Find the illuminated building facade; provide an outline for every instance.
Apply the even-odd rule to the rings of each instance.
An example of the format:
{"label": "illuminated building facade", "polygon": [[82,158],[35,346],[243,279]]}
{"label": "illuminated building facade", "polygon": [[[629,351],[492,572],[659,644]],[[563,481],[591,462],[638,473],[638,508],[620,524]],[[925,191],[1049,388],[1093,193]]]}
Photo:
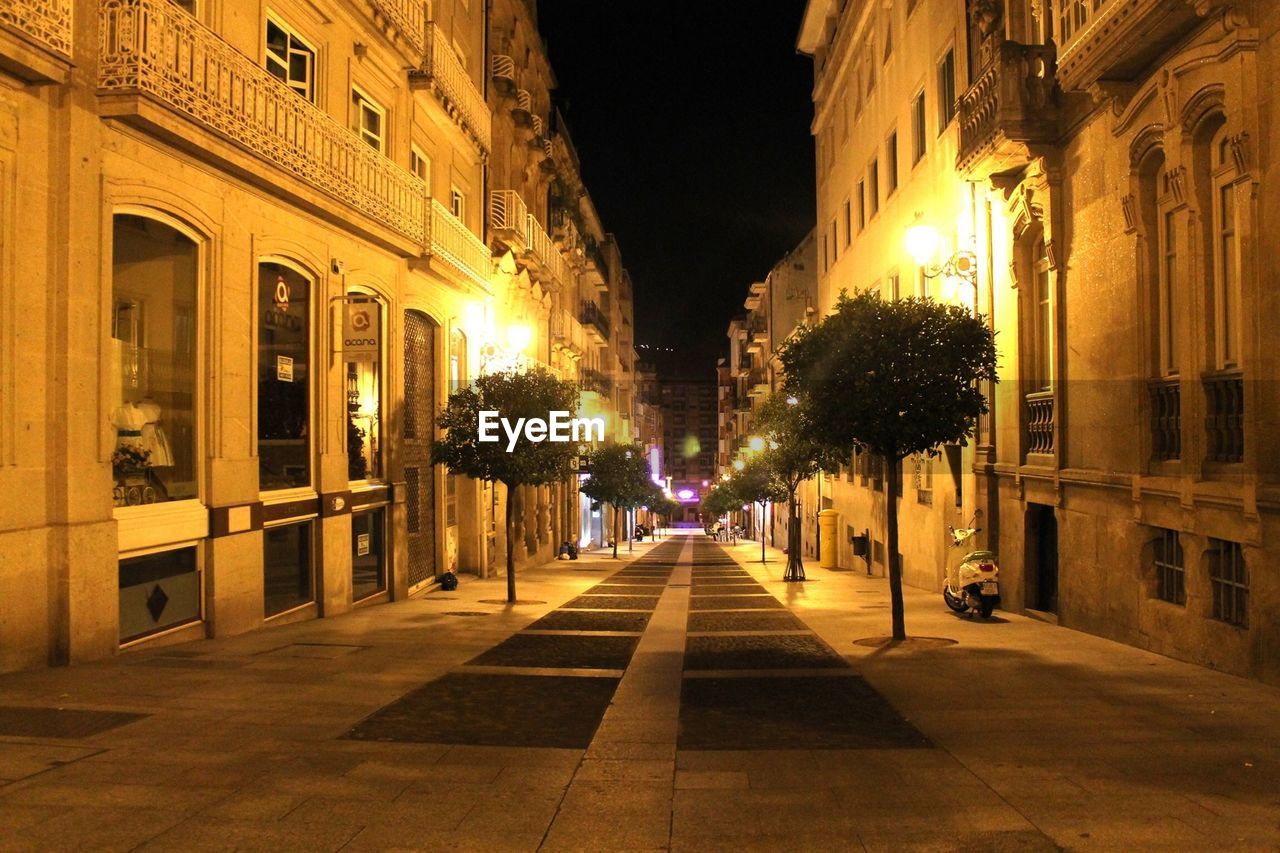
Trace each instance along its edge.
{"label": "illuminated building facade", "polygon": [[1280,665],[1274,655],[1280,589],[1275,360],[1266,350],[1264,318],[1276,315],[1272,253],[1263,252],[1262,225],[1280,202],[1265,156],[1277,131],[1275,96],[1265,88],[1277,59],[1275,5],[1231,2],[1191,3],[908,0],[882,4],[810,0],[798,46],[814,58],[820,310],[828,311],[840,289],[876,289],[887,297],[914,294],[975,307],[997,330],[1001,382],[987,392],[993,408],[968,446],[945,446],[936,459],[907,459],[900,472],[886,472],[871,458],[851,459],[831,494],[841,515],[840,564],[861,569],[845,534],[870,530],[872,572],[884,572],[883,478],[901,476],[902,565],[907,583],[939,590],[948,553],[948,526],[978,525],[984,544],[1000,554],[1005,607],[1199,663],[1276,682]]}
{"label": "illuminated building facade", "polygon": [[[237,633],[273,624],[342,613],[430,589],[445,570],[488,574],[496,564],[492,492],[429,463],[436,416],[450,389],[497,365],[536,360],[574,377],[552,309],[567,304],[580,317],[573,241],[543,239],[553,206],[536,209],[535,254],[514,257],[494,226],[493,180],[510,180],[514,133],[487,16],[485,3],[432,4],[379,0],[225,4],[208,0],[16,0],[0,24],[0,162],[7,186],[0,215],[0,544],[0,670],[94,659],[134,646]],[[554,537],[575,523],[567,484],[528,548],[526,560],[550,555]],[[514,73],[550,79],[544,60],[531,53],[514,62]],[[563,174],[552,168],[533,152],[523,167],[534,176]],[[546,100],[525,115],[550,118]]]}

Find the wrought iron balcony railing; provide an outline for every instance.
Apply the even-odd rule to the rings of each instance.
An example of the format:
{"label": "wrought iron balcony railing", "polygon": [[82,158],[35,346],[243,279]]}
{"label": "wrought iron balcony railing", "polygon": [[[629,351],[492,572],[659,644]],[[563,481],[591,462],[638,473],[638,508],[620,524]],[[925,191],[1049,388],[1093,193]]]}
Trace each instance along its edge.
{"label": "wrought iron balcony railing", "polygon": [[1223,463],[1238,463],[1244,460],[1244,384],[1242,375],[1238,370],[1207,374],[1202,377],[1206,403],[1207,460],[1212,462]]}
{"label": "wrought iron balcony railing", "polygon": [[1150,380],[1148,386],[1152,448],[1152,458],[1157,461],[1178,460],[1181,455],[1181,413],[1180,382],[1177,377]]}
{"label": "wrought iron balcony railing", "polygon": [[610,322],[608,318],[594,301],[584,299],[581,304],[579,319],[583,326],[590,330],[594,331],[601,343],[607,342],[610,336]]}
{"label": "wrought iron balcony railing", "polygon": [[431,199],[430,249],[432,256],[442,259],[456,270],[483,287],[489,288],[492,271],[492,255],[484,240],[477,236],[444,205],[435,199]]}
{"label": "wrought iron balcony railing", "polygon": [[161,104],[398,233],[422,245],[428,245],[427,187],[420,179],[359,139],[356,135],[223,40],[170,0],[101,0],[99,90],[106,96],[141,96]]}
{"label": "wrought iron balcony railing", "polygon": [[471,135],[482,150],[488,152],[491,148],[491,113],[483,95],[465,69],[441,28],[436,23],[428,23],[426,30],[426,47],[423,66],[420,76],[429,82],[445,107]]}
{"label": "wrought iron balcony railing", "polygon": [[529,215],[527,206],[520,194],[514,190],[492,190],[490,196],[490,226],[500,240],[509,244],[513,244],[518,251],[522,252],[528,248],[528,229]]}
{"label": "wrought iron balcony railing", "polygon": [[1041,391],[1028,394],[1024,397],[1025,417],[1025,436],[1026,454],[1031,455],[1052,455],[1055,451],[1055,397],[1053,391]]}
{"label": "wrought iron balcony railing", "polygon": [[581,389],[595,392],[605,396],[611,395],[613,388],[613,380],[604,372],[587,367],[580,372]]}
{"label": "wrought iron balcony railing", "polygon": [[1026,164],[1032,156],[1031,146],[1053,143],[1058,135],[1058,118],[1055,94],[1054,45],[1026,45],[1004,41],[999,45],[994,58],[959,100],[960,141],[957,156],[957,168],[967,176],[985,178]]}
{"label": "wrought iron balcony railing", "polygon": [[72,50],[72,0],[10,0],[0,4],[0,26],[15,32],[28,41],[65,59],[70,59]]}

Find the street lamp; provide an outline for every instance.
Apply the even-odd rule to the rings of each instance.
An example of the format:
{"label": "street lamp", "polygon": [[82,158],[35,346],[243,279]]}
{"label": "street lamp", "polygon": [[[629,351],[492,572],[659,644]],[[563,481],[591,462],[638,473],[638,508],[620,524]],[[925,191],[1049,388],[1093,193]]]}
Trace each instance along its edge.
{"label": "street lamp", "polygon": [[751,450],[755,452],[758,452],[764,449],[765,445],[764,439],[758,436],[752,436],[749,440],[748,445]]}
{"label": "street lamp", "polygon": [[744,460],[740,459],[736,459],[733,463],[733,467],[736,471],[740,471],[744,470],[745,466]]}
{"label": "street lamp", "polygon": [[934,260],[942,241],[936,229],[924,223],[918,223],[907,229],[904,242],[908,252],[927,278],[943,277],[961,280],[976,288],[976,254],[968,250],[957,250],[940,265]]}

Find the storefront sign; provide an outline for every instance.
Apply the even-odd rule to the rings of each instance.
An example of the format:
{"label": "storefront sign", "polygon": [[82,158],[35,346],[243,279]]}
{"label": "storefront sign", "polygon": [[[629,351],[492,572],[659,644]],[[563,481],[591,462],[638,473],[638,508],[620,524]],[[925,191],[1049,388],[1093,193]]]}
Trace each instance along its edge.
{"label": "storefront sign", "polygon": [[356,538],[356,556],[361,557],[368,556],[370,552],[370,534],[366,533],[359,533]]}
{"label": "storefront sign", "polygon": [[345,360],[349,362],[360,361],[375,361],[379,359],[381,342],[379,317],[380,305],[373,301],[353,302],[346,304],[346,319],[343,338],[343,348]]}
{"label": "storefront sign", "polygon": [[277,380],[283,382],[292,382],[294,362],[292,358],[284,355],[277,355],[276,360],[276,372]]}

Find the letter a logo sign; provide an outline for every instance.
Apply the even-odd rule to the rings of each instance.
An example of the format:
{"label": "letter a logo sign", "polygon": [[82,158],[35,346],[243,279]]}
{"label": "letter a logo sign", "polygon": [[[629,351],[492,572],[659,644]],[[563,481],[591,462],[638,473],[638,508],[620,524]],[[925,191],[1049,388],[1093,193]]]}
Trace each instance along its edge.
{"label": "letter a logo sign", "polygon": [[277,308],[281,311],[287,311],[289,307],[290,297],[290,290],[288,285],[283,276],[279,276],[276,283],[273,300]]}

